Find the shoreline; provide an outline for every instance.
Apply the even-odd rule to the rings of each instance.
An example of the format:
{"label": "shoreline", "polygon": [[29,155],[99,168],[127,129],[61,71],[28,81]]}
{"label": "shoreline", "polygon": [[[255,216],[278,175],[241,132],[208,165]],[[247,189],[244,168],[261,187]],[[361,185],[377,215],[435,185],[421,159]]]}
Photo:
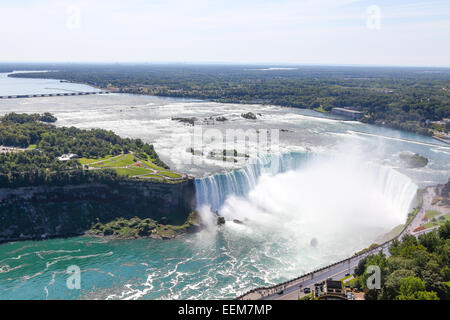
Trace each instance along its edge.
{"label": "shoreline", "polygon": [[446,140],[435,135],[434,135],[431,137],[437,140],[447,144],[450,145],[450,141]]}
{"label": "shoreline", "polygon": [[[184,98],[175,96],[165,95],[152,95],[143,93],[129,92],[124,91],[120,88],[114,87],[107,87],[105,88],[82,81],[80,82],[63,79],[45,78],[30,78],[22,77],[28,79],[47,79],[56,80],[62,82],[89,86],[98,90],[106,90],[110,93],[125,94],[144,96],[149,96],[184,100],[188,100],[209,102],[222,103],[246,105],[256,104],[255,103],[251,103],[227,101],[220,101],[209,99],[204,99],[193,97]],[[256,103],[263,105],[271,105],[280,108],[287,108],[314,111],[318,115],[307,115],[310,117],[315,118],[330,119],[340,121],[354,121],[379,128],[385,128],[412,134],[416,134],[425,137],[432,138],[446,144],[450,145],[450,142],[444,140],[434,136],[435,135],[427,135],[412,131],[404,130],[395,128],[388,125],[373,124],[367,123],[357,120],[347,119],[340,117],[335,117],[330,113],[317,110],[308,108],[303,108],[265,103]],[[6,74],[14,74],[39,73],[42,71],[38,70],[37,71],[17,72],[14,71]],[[51,71],[45,70],[44,72],[53,72]],[[325,115],[327,116],[320,116]]]}

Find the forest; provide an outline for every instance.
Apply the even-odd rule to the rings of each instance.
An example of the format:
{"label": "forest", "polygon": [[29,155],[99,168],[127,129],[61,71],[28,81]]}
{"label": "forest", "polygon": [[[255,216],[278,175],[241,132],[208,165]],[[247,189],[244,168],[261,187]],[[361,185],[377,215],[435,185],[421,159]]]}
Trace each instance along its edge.
{"label": "forest", "polygon": [[123,179],[113,170],[108,169],[96,170],[84,170],[80,162],[76,159],[65,161],[58,160],[59,155],[72,153],[81,158],[99,158],[118,155],[122,153],[126,154],[132,151],[138,156],[145,159],[149,158],[154,164],[164,168],[168,168],[166,164],[160,160],[152,145],[145,143],[140,139],[122,138],[110,131],[99,129],[84,130],[73,127],[57,127],[47,122],[54,122],[58,120],[50,113],[30,115],[11,113],[0,118],[0,145],[4,147],[13,147],[20,148],[24,150],[0,153],[0,186],[15,187],[35,185],[59,185],[91,182],[96,181],[111,181]]}
{"label": "forest", "polygon": [[365,113],[362,122],[375,124],[414,132],[426,135],[432,135],[430,121],[438,121],[450,117],[450,69],[446,68],[343,67],[307,66],[291,66],[283,68],[271,68],[267,66],[247,65],[202,65],[180,64],[167,65],[157,64],[125,64],[105,65],[61,64],[41,67],[54,72],[25,74],[17,73],[10,76],[17,77],[25,77],[63,79],[76,82],[80,82],[107,89],[114,89],[120,92],[186,98],[202,99],[223,102],[254,104],[272,104],[281,106],[314,109],[328,112],[334,107],[352,107]]}

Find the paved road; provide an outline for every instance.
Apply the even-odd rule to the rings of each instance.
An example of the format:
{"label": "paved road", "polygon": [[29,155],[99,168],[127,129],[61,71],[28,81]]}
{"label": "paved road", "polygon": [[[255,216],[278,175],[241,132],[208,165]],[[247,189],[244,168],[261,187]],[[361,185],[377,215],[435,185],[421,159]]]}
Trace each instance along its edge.
{"label": "paved road", "polygon": [[[324,272],[318,275],[311,274],[310,279],[305,280],[301,280],[292,284],[291,284],[284,289],[282,294],[275,293],[260,299],[265,300],[296,300],[304,296],[303,290],[306,286],[314,290],[314,284],[320,282],[324,281],[329,278],[336,279],[338,280],[343,278],[348,274],[353,274],[356,267],[361,259],[362,259],[368,255],[375,254],[381,251],[388,256],[389,254],[388,250],[389,246],[388,243],[382,247],[380,247],[366,254],[359,256],[353,258],[343,263],[330,268],[330,270]],[[299,287],[300,284],[303,287]]]}
{"label": "paved road", "polygon": [[[313,289],[315,283],[321,282],[329,278],[338,279],[344,278],[346,274],[353,274],[356,267],[360,260],[370,255],[377,254],[381,251],[387,256],[390,255],[388,249],[392,241],[392,239],[375,248],[358,256],[354,256],[345,260],[324,268],[318,270],[301,277],[296,280],[292,280],[287,283],[268,288],[261,288],[248,293],[237,299],[246,300],[296,300],[304,296],[303,289],[306,287]],[[412,220],[402,231],[398,237],[400,239],[407,234],[418,236],[436,229],[432,228],[417,232],[413,232],[417,227],[424,223],[423,218],[426,211],[430,209],[432,200],[435,195],[435,191],[433,187],[425,188],[423,199],[422,207]],[[434,210],[443,209],[433,207]]]}
{"label": "paved road", "polygon": [[[312,292],[315,283],[321,282],[329,278],[339,280],[343,278],[348,274],[353,274],[354,270],[357,266],[360,260],[366,256],[356,258],[347,264],[339,265],[333,268],[329,271],[311,279],[291,285],[284,290],[283,294],[276,293],[266,297],[260,299],[263,300],[296,300],[306,295],[302,292],[305,287],[309,287]],[[386,245],[381,248],[375,251],[371,251],[370,254],[374,254],[380,252],[382,248],[384,254],[388,257],[390,256],[389,249],[388,251],[389,245]],[[423,230],[413,234],[417,237],[421,234],[431,232],[439,227]],[[303,287],[299,287],[300,284]]]}

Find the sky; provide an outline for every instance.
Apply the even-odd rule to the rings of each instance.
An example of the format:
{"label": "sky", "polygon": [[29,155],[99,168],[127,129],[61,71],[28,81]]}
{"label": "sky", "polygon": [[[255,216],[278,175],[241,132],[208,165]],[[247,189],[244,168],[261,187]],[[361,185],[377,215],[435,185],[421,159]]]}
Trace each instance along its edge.
{"label": "sky", "polygon": [[408,66],[441,66],[450,67],[450,0],[444,0],[272,0],[107,0],[14,0],[0,0],[0,62],[128,62],[235,63],[276,64],[367,65]]}

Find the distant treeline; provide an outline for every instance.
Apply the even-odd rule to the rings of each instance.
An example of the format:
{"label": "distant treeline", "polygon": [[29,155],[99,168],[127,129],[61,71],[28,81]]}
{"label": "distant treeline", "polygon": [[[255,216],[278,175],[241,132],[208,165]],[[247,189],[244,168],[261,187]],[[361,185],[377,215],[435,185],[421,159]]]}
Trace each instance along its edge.
{"label": "distant treeline", "polygon": [[52,78],[81,82],[104,88],[110,87],[119,88],[121,92],[177,97],[206,99],[222,102],[275,104],[276,105],[311,109],[318,108],[329,111],[334,107],[342,107],[351,106],[364,112],[365,116],[362,121],[430,135],[431,131],[427,120],[434,121],[450,117],[450,69],[427,68],[335,67],[301,66],[290,69],[270,69],[266,66],[180,65],[140,65],[125,64],[121,65],[61,65],[58,72],[25,74],[15,74],[14,77]]}
{"label": "distant treeline", "polygon": [[41,115],[35,114],[31,115],[17,114],[12,113],[0,118],[0,145],[12,147],[30,148],[23,152],[10,152],[0,154],[0,185],[14,187],[30,185],[80,183],[96,181],[108,181],[122,179],[112,170],[84,170],[78,160],[60,161],[56,159],[63,154],[73,153],[80,157],[93,158],[101,158],[110,155],[116,155],[133,151],[138,156],[146,159],[148,155],[153,163],[162,167],[169,168],[159,158],[152,145],[145,143],[140,139],[122,138],[110,131],[99,129],[84,130],[73,127],[65,127],[59,128],[41,121],[55,122],[56,118],[48,113]]}

